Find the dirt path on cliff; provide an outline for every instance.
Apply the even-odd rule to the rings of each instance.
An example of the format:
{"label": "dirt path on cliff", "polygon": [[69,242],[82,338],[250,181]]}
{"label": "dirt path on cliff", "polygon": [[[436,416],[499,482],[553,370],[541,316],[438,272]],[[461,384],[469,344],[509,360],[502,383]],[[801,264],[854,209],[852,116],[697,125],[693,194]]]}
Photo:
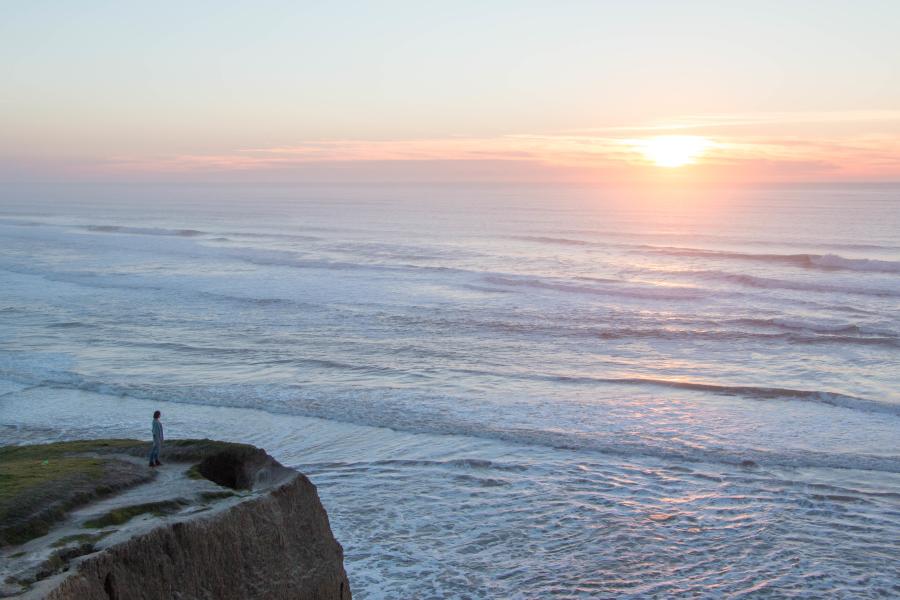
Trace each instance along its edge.
{"label": "dirt path on cliff", "polygon": [[[65,519],[52,527],[48,534],[19,545],[4,547],[0,556],[0,598],[19,594],[23,590],[17,582],[29,582],[46,576],[73,558],[98,551],[150,530],[167,520],[189,517],[194,514],[222,510],[255,493],[239,492],[218,485],[204,478],[190,475],[189,470],[193,463],[171,462],[154,469],[154,479],[73,510]],[[124,454],[108,455],[104,457],[113,457],[147,467],[144,459]]]}

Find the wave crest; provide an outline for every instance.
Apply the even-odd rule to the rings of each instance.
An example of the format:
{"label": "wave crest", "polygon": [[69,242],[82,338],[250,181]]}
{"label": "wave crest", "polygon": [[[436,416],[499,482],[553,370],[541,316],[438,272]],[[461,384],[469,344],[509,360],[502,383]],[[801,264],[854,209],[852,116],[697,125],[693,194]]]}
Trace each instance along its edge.
{"label": "wave crest", "polygon": [[640,247],[644,252],[669,256],[723,259],[748,261],[791,265],[802,268],[834,271],[839,270],[866,272],[888,273],[893,274],[900,273],[900,261],[883,260],[864,258],[849,258],[834,254],[760,254],[678,247],[665,247],[645,245]]}
{"label": "wave crest", "polygon": [[656,300],[662,299],[677,300],[687,300],[696,299],[706,296],[704,292],[693,287],[683,286],[658,286],[631,284],[627,282],[618,280],[594,278],[589,280],[603,285],[597,286],[572,283],[568,280],[553,280],[530,277],[519,277],[503,275],[489,275],[484,277],[484,281],[491,284],[506,287],[520,287],[569,293],[606,296],[614,296]]}
{"label": "wave crest", "polygon": [[204,235],[208,235],[207,232],[191,229],[178,229],[156,228],[109,225],[88,225],[83,228],[88,231],[102,233],[112,233],[142,235],[168,236],[185,237],[195,237]]}

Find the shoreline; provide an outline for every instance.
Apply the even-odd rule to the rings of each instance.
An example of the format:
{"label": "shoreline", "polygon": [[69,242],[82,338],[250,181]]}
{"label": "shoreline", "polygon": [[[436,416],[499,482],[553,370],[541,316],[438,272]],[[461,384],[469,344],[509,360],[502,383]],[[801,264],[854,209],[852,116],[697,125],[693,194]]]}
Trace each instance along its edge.
{"label": "shoreline", "polygon": [[[105,432],[117,437],[144,437],[145,425],[134,418],[163,406],[176,429],[192,437],[225,438],[260,446],[276,446],[279,460],[291,464],[301,464],[310,458],[301,438],[311,435],[323,437],[320,444],[338,450],[354,446],[346,441],[359,437],[374,441],[369,447],[357,449],[361,459],[370,459],[372,447],[400,445],[405,456],[415,459],[417,445],[425,444],[445,454],[456,455],[458,449],[486,449],[489,454],[517,453],[527,449],[536,453],[570,451],[609,456],[614,460],[717,465],[725,468],[818,469],[880,473],[892,478],[900,475],[900,455],[890,453],[900,421],[894,414],[876,415],[836,405],[781,400],[745,401],[724,396],[694,397],[695,390],[683,390],[694,409],[734,412],[734,421],[764,409],[773,420],[765,426],[777,429],[786,410],[793,420],[841,422],[847,427],[868,427],[871,451],[852,453],[839,452],[841,441],[822,437],[836,449],[824,452],[815,436],[823,436],[813,426],[807,429],[808,440],[784,435],[781,448],[759,448],[749,436],[744,447],[700,447],[690,444],[670,445],[668,438],[660,437],[659,444],[647,444],[655,433],[608,437],[606,430],[576,432],[543,431],[524,427],[487,428],[477,423],[464,423],[450,432],[435,424],[395,427],[386,422],[364,423],[264,409],[256,406],[221,405],[183,401],[161,401],[52,386],[24,386],[6,391],[6,406],[0,406],[0,418],[6,410],[8,423],[14,421],[34,433],[34,441],[46,442],[55,439],[50,431],[59,431],[63,438],[93,439],[97,424],[91,422],[77,428],[80,413],[109,414],[109,425],[99,424]],[[0,438],[22,439],[23,432],[0,431]],[[661,405],[675,400],[667,393],[656,402]],[[396,458],[396,453],[388,453],[383,459]],[[60,428],[60,422],[73,424],[68,428]],[[770,445],[777,439],[769,435]]]}

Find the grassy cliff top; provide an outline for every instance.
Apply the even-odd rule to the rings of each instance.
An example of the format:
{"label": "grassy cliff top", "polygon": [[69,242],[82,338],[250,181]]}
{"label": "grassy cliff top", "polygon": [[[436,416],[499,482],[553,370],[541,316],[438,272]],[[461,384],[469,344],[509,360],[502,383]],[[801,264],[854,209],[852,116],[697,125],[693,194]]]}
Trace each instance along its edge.
{"label": "grassy cliff top", "polygon": [[[48,444],[0,447],[0,545],[18,544],[47,533],[54,523],[63,519],[69,511],[97,499],[152,479],[156,474],[142,461],[149,449],[149,442],[126,439],[106,439],[60,442]],[[245,457],[261,452],[253,446],[208,440],[172,440],[165,443],[164,460],[176,462],[196,462],[223,455]]]}

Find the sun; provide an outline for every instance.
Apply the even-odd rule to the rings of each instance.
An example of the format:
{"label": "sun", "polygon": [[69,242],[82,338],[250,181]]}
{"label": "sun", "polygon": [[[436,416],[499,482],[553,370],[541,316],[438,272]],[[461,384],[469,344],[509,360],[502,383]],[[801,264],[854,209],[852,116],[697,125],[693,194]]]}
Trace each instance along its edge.
{"label": "sun", "polygon": [[647,139],[635,141],[636,149],[648,160],[660,167],[675,168],[694,163],[710,146],[711,142],[707,138],[696,136],[660,136]]}

